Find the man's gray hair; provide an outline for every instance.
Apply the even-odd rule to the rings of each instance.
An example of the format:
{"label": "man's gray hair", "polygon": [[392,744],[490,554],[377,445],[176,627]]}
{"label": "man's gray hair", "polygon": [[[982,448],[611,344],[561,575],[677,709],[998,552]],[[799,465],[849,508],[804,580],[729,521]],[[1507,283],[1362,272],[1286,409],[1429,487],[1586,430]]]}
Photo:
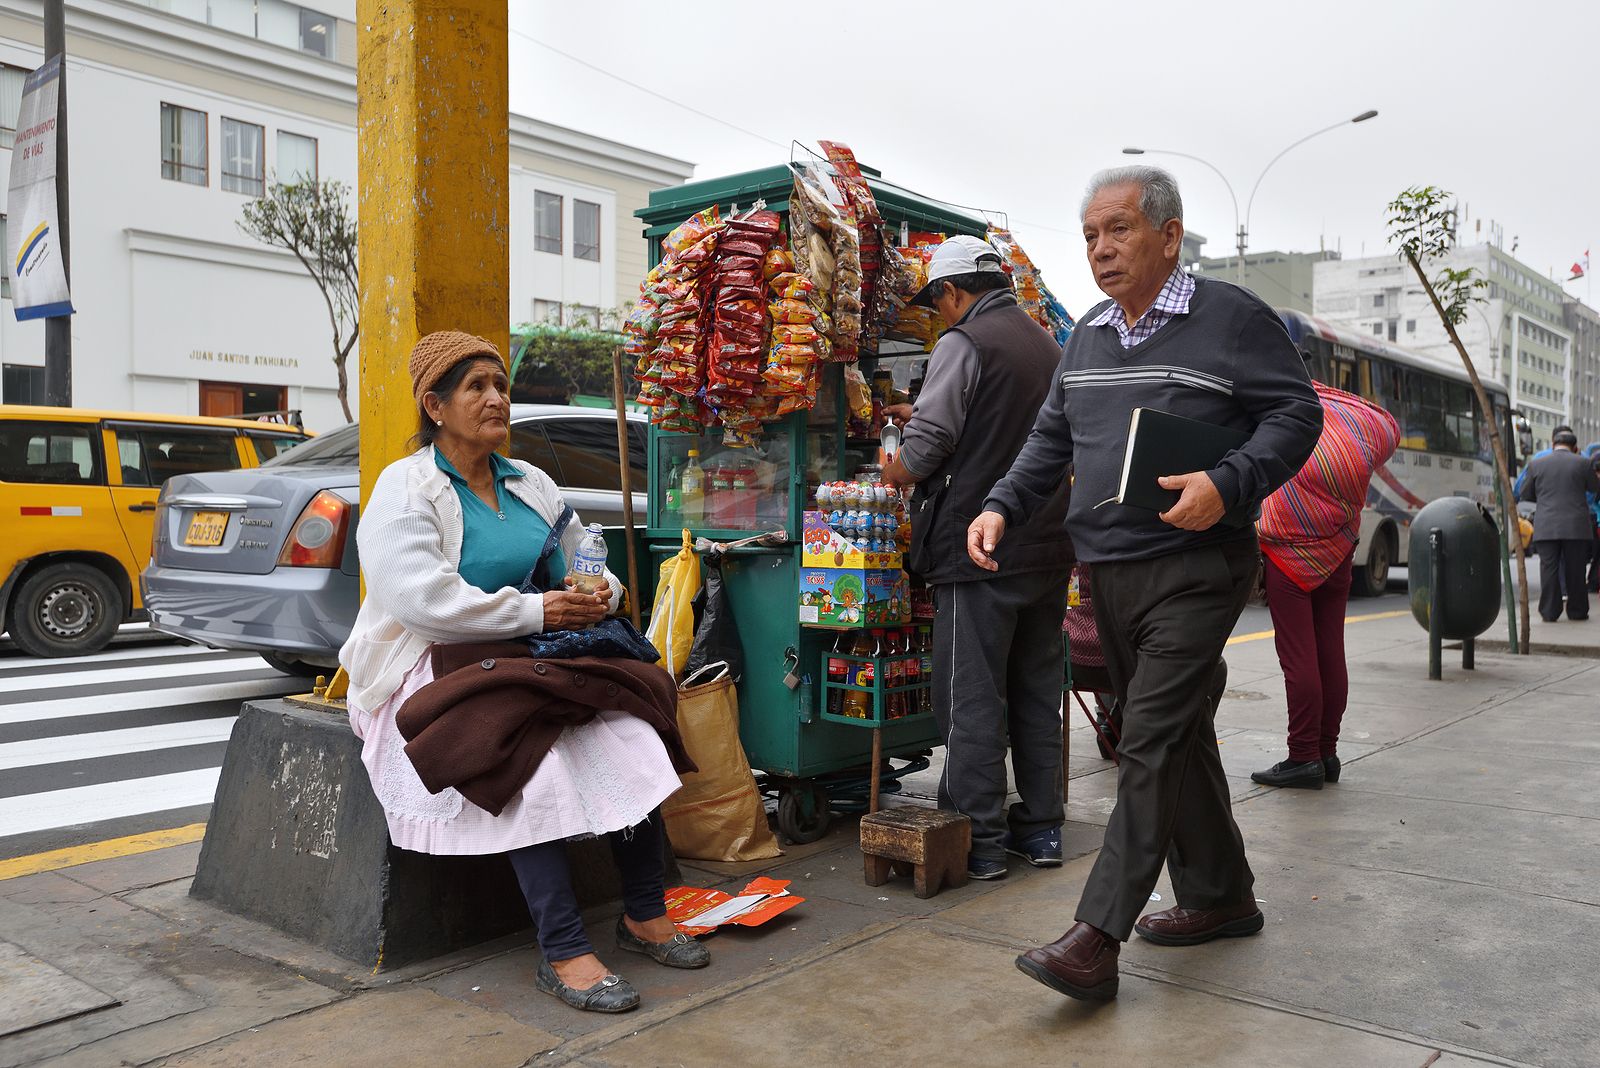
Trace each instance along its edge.
{"label": "man's gray hair", "polygon": [[1153,227],[1160,228],[1169,219],[1182,220],[1182,202],[1177,181],[1170,173],[1160,168],[1147,165],[1129,165],[1102,170],[1091,178],[1080,208],[1080,220],[1095,196],[1108,187],[1131,184],[1141,187],[1140,210]]}

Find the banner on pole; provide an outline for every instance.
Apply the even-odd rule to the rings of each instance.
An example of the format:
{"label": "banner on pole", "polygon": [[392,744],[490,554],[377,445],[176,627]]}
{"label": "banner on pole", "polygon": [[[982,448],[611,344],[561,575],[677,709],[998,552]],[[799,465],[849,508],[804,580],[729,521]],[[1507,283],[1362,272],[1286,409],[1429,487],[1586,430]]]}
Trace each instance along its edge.
{"label": "banner on pole", "polygon": [[56,183],[56,130],[60,80],[60,56],[55,56],[25,78],[10,169],[6,256],[11,275],[11,294],[17,320],[24,320],[71,315],[73,311],[61,252]]}

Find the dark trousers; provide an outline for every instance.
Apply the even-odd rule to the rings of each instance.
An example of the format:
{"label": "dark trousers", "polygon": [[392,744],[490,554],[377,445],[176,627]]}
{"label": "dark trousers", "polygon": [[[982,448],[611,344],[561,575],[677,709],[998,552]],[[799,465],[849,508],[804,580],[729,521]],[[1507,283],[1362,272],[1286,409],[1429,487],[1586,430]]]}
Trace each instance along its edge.
{"label": "dark trousers", "polygon": [[1533,547],[1539,556],[1541,589],[1539,603],[1539,613],[1546,622],[1559,620],[1562,610],[1563,587],[1566,594],[1566,611],[1570,620],[1587,619],[1589,608],[1585,569],[1593,539],[1534,540]]}
{"label": "dark trousers", "polygon": [[1335,753],[1340,726],[1348,698],[1348,679],[1344,643],[1344,618],[1351,584],[1352,562],[1349,558],[1315,590],[1303,590],[1268,558],[1265,569],[1268,604],[1273,624],[1276,647],[1284,675],[1288,701],[1288,758],[1297,762],[1315,761]]}
{"label": "dark trousers", "polygon": [[[508,855],[525,896],[543,955],[553,963],[595,952],[585,930],[571,881],[565,842],[557,840],[512,850]],[[625,914],[638,922],[665,916],[663,841],[657,813],[634,827],[605,835],[620,872]]]}
{"label": "dark trousers", "polygon": [[1591,543],[1590,562],[1588,570],[1588,579],[1587,588],[1591,594],[1600,594],[1600,526],[1597,526],[1594,539]]}
{"label": "dark trousers", "polygon": [[1166,861],[1179,907],[1198,909],[1230,906],[1253,898],[1253,877],[1231,809],[1229,790],[1220,759],[1213,720],[1226,681],[1225,644],[1244,606],[1253,581],[1258,552],[1253,540],[1224,547],[1206,547],[1148,560],[1094,564],[1094,612],[1114,689],[1123,709],[1117,801],[1075,917],[1122,941],[1128,939]]}
{"label": "dark trousers", "polygon": [[[971,855],[987,859],[1002,859],[1007,831],[1020,837],[1063,823],[1062,776],[1063,621],[1069,569],[935,585],[934,659],[932,684],[935,718],[947,750],[939,788],[939,807],[967,815],[972,821]],[[1009,735],[1012,770],[1020,802],[1007,810],[1006,752]]]}

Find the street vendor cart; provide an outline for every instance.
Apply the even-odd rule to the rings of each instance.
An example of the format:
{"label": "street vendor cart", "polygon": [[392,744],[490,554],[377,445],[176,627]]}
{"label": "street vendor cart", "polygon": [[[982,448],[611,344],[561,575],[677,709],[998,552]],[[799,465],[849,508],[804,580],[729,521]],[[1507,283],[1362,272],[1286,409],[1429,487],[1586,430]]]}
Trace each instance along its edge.
{"label": "street vendor cart", "polygon": [[[737,684],[742,745],[778,801],[778,829],[793,842],[813,841],[826,831],[832,806],[848,805],[875,763],[891,785],[940,742],[930,708],[931,641],[914,618],[896,530],[880,483],[873,503],[873,464],[880,459],[881,407],[904,397],[920,379],[936,330],[862,329],[853,360],[820,346],[807,396],[776,415],[770,403],[748,435],[705,411],[705,398],[721,396],[705,353],[726,341],[718,316],[728,313],[717,278],[753,284],[744,274],[693,264],[674,275],[700,285],[698,360],[712,382],[695,401],[680,383],[677,395],[657,388],[648,445],[647,566],[652,569],[681,549],[684,531],[723,544],[779,531],[761,543],[731,548],[722,556],[722,575],[743,650],[743,673]],[[765,283],[773,286],[763,337],[771,355],[784,339],[809,337],[805,327],[787,328],[784,300],[806,289],[806,248],[789,274],[784,247],[804,244],[805,221],[795,218],[805,166],[792,163],[655,191],[637,215],[644,223],[652,275],[645,283],[668,295],[640,305],[653,319],[629,335],[645,402],[670,356],[661,324],[687,290],[676,281],[658,279],[662,264],[702,237],[684,221],[753,219],[749,233],[772,242]],[[986,235],[985,218],[912,193],[864,166],[853,173],[868,189],[878,220],[860,220],[860,258],[878,255],[901,262],[919,242],[928,250],[949,234]],[[876,405],[871,418],[861,419],[862,389],[867,382]],[[892,323],[899,304],[879,297],[879,316]],[[723,249],[733,248],[737,229],[723,231]],[[849,309],[843,299],[831,308],[841,322]],[[886,270],[878,272],[878,285],[894,285]],[[863,314],[872,315],[873,297],[862,298]]]}

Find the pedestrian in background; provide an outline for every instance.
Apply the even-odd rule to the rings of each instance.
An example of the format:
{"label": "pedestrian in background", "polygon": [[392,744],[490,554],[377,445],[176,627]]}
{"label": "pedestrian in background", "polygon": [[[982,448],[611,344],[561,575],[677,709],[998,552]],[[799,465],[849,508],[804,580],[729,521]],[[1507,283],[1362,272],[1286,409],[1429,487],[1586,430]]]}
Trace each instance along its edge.
{"label": "pedestrian in background", "polygon": [[[1317,443],[1323,415],[1300,356],[1274,310],[1239,286],[1189,275],[1178,266],[1183,236],[1181,199],[1173,176],[1153,166],[1102,171],[1092,179],[1080,212],[1089,265],[1107,301],[1089,311],[1071,339],[1032,432],[1006,477],[996,484],[968,532],[968,551],[975,563],[993,571],[1009,530],[1023,527],[1073,470],[1067,526],[1079,558],[1093,565],[1095,616],[1123,720],[1116,805],[1071,928],[1056,942],[1020,955],[1016,965],[1031,977],[1072,998],[1103,1000],[1117,995],[1119,945],[1135,931],[1157,945],[1188,945],[1259,932],[1264,923],[1219,755],[1213,719],[1226,674],[1223,649],[1249,595],[1258,564],[1253,509],[1297,471]],[[1181,495],[1165,513],[1103,502],[1118,495],[1132,409],[1146,407],[1244,431],[1250,438],[1209,470],[1173,472],[1159,483]],[[1141,917],[1165,861],[1169,867],[1178,906]]]}
{"label": "pedestrian in background", "polygon": [[1344,645],[1344,617],[1350,589],[1353,557],[1371,476],[1394,454],[1400,439],[1400,426],[1389,412],[1354,395],[1320,383],[1312,383],[1324,408],[1324,427],[1311,458],[1291,480],[1264,501],[1257,527],[1264,560],[1265,580],[1277,651],[1284,674],[1288,708],[1288,758],[1250,777],[1256,782],[1272,786],[1320,789],[1340,776],[1336,745],[1348,695],[1348,677]]}
{"label": "pedestrian in background", "polygon": [[[1594,539],[1592,543],[1587,586],[1590,594],[1600,594],[1600,492],[1590,492],[1587,496],[1594,525]],[[1600,477],[1600,441],[1586,446],[1583,455],[1589,459],[1596,474]]]}
{"label": "pedestrian in background", "polygon": [[1594,516],[1587,495],[1600,491],[1600,482],[1590,460],[1577,454],[1577,436],[1567,428],[1554,434],[1551,453],[1530,461],[1518,500],[1535,504],[1533,546],[1540,559],[1540,617],[1548,623],[1560,620],[1564,591],[1566,616],[1573,621],[1586,620],[1589,608],[1585,570],[1594,543]]}
{"label": "pedestrian in background", "polygon": [[[939,788],[940,807],[970,816],[973,831],[967,869],[973,879],[997,879],[1007,875],[1007,851],[1038,867],[1062,864],[1062,625],[1073,554],[1064,533],[1067,489],[1059,486],[1008,542],[999,574],[975,566],[965,553],[966,527],[1021,448],[1055,374],[1061,351],[1051,336],[1020,308],[996,249],[977,237],[956,236],[939,245],[929,263],[929,281],[913,300],[934,308],[949,325],[931,353],[915,407],[889,410],[906,424],[900,450],[883,474],[888,484],[917,487],[912,499],[913,541],[909,564],[932,588],[935,609],[932,689],[936,722],[947,746]],[[1007,739],[1019,802],[1007,809]]]}

